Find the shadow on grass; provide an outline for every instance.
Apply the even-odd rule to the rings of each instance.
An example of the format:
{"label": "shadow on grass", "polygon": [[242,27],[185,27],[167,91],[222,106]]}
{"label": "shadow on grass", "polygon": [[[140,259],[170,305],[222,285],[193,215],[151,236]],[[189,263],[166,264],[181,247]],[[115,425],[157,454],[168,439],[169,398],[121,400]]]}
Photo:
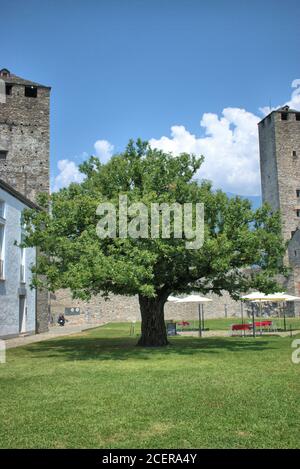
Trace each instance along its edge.
{"label": "shadow on grass", "polygon": [[268,341],[245,338],[211,338],[201,339],[197,338],[171,339],[169,345],[165,347],[158,347],[146,348],[136,346],[137,341],[137,337],[117,338],[109,338],[83,336],[74,338],[59,338],[26,346],[27,350],[37,354],[33,358],[59,358],[65,360],[116,360],[139,359],[147,360],[158,356],[161,358],[168,356],[188,356],[206,353],[222,353],[228,351],[246,352],[251,351],[257,352],[262,352],[273,348]]}

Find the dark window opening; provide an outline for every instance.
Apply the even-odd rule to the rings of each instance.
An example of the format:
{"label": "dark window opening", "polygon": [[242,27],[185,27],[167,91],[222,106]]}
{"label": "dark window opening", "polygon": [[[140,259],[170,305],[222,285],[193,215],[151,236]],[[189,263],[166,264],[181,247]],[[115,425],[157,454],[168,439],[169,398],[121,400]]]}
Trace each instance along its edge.
{"label": "dark window opening", "polygon": [[297,209],[296,211],[297,217],[300,217],[300,209]]}
{"label": "dark window opening", "polygon": [[288,113],[286,112],[282,112],[281,115],[281,120],[288,120]]}
{"label": "dark window opening", "polygon": [[6,160],[7,154],[8,152],[4,150],[0,150],[0,160]]}
{"label": "dark window opening", "polygon": [[25,86],[25,96],[27,97],[36,98],[37,96],[37,87],[31,86]]}
{"label": "dark window opening", "polygon": [[297,157],[297,153],[294,149],[292,152],[292,156],[295,157]]}
{"label": "dark window opening", "polygon": [[296,120],[299,121],[300,121],[300,113],[296,113]]}
{"label": "dark window opening", "polygon": [[300,189],[297,189],[296,192],[297,198],[300,198]]}
{"label": "dark window opening", "polygon": [[6,84],[6,95],[10,96],[12,93],[12,85],[10,84]]}

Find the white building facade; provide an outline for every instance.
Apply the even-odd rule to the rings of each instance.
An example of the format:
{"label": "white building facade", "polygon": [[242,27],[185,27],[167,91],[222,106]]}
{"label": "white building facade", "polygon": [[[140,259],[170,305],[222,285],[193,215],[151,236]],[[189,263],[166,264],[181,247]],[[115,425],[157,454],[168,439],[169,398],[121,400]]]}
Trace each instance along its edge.
{"label": "white building facade", "polygon": [[36,290],[30,287],[32,277],[31,268],[36,262],[36,248],[21,248],[20,244],[22,240],[23,233],[22,220],[22,213],[25,208],[38,208],[34,203],[30,201],[5,182],[0,179],[0,337],[5,338],[17,336],[21,334],[34,334],[36,331]]}

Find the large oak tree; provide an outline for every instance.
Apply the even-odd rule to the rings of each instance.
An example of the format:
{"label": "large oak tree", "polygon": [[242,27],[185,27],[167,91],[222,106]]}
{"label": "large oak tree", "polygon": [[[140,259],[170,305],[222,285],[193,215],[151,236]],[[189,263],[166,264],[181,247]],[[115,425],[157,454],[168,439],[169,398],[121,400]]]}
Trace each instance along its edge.
{"label": "large oak tree", "polygon": [[[48,197],[41,195],[40,204],[46,209],[39,211],[27,210],[24,215],[27,226],[26,246],[38,246],[42,254],[34,271],[36,285],[40,282],[40,274],[44,275],[46,287],[53,291],[60,288],[70,288],[75,298],[87,299],[96,294],[138,295],[142,320],[142,333],[138,344],[144,346],[163,346],[168,344],[164,320],[164,306],[169,295],[197,291],[203,294],[218,293],[226,289],[234,299],[251,288],[268,292],[276,289],[275,274],[283,272],[282,259],[285,249],[280,233],[280,219],[278,214],[272,214],[266,205],[253,212],[249,201],[238,197],[230,198],[221,190],[213,191],[210,181],[197,181],[195,177],[204,159],[186,153],[176,156],[151,148],[147,143],[139,140],[135,143],[131,140],[124,152],[115,156],[105,165],[93,156],[79,167],[86,177],[81,184],[73,184]],[[128,203],[143,202],[148,207],[153,203],[204,203],[205,213],[204,244],[200,249],[186,249],[186,240],[173,238],[171,219],[171,237],[167,239],[161,238],[113,238],[100,239],[95,230],[100,217],[95,213],[100,202],[111,202],[118,208],[119,194],[128,196]]]}

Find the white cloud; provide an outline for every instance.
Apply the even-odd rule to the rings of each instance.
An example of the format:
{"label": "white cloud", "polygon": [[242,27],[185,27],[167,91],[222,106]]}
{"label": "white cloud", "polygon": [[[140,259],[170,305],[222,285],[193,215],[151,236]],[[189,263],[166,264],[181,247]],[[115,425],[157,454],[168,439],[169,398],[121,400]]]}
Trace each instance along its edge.
{"label": "white cloud", "polygon": [[[300,79],[294,79],[290,87],[295,88],[291,95],[291,99],[285,103],[284,104],[289,106],[292,109],[296,109],[294,110],[300,111]],[[259,108],[260,110],[264,116],[268,114],[272,111],[277,109],[282,106],[282,104],[274,107],[264,106],[266,107]]]}
{"label": "white cloud", "polygon": [[[57,166],[59,171],[58,175],[54,178],[52,186],[53,186],[53,191],[55,192],[64,187],[67,187],[71,182],[75,182],[79,183],[83,181],[85,177],[79,170],[78,166],[75,162],[68,159],[59,160]],[[109,141],[105,140],[97,140],[94,145],[96,155],[101,161],[103,163],[107,162],[113,153],[114,147]],[[83,152],[81,155],[73,157],[75,161],[86,159],[89,157],[88,152]]]}
{"label": "white cloud", "polygon": [[111,157],[113,155],[114,145],[112,145],[109,141],[105,140],[97,140],[94,145],[95,151],[96,151],[96,155],[101,161],[103,163],[107,162]]}
{"label": "white cloud", "polygon": [[290,108],[300,111],[300,79],[294,79],[292,83],[292,88],[295,88],[291,96],[291,100],[287,102],[287,106],[288,104],[290,107]]}
{"label": "white cloud", "polygon": [[[183,125],[175,125],[171,127],[171,137],[162,136],[159,140],[152,138],[149,142],[152,147],[176,154],[183,152],[193,153],[197,155],[204,155],[205,160],[199,171],[198,177],[212,180],[214,188],[221,188],[226,191],[237,193],[241,195],[260,195],[260,180],[258,134],[257,124],[262,118],[243,109],[227,107],[223,110],[220,118],[217,114],[209,113],[203,114],[200,125],[204,130],[204,136],[197,136],[191,133]],[[300,110],[300,80],[294,80],[291,87],[295,88],[288,104],[291,108]],[[263,114],[270,112],[270,108],[261,108]]]}
{"label": "white cloud", "polygon": [[59,174],[54,178],[53,190],[54,192],[64,187],[66,187],[72,182],[80,183],[84,180],[84,175],[79,171],[78,167],[74,162],[67,159],[62,159],[64,160],[59,160],[57,166],[59,170]]}
{"label": "white cloud", "polygon": [[176,154],[187,152],[205,156],[205,160],[199,171],[198,177],[212,180],[215,188],[221,188],[227,191],[234,192],[244,195],[257,195],[260,191],[260,185],[258,153],[257,124],[260,118],[251,113],[239,108],[225,108],[220,116],[210,113],[204,113],[200,124],[205,130],[205,134],[202,138],[192,134],[183,126],[171,126],[171,138],[163,137],[157,140],[151,139],[149,145]]}

